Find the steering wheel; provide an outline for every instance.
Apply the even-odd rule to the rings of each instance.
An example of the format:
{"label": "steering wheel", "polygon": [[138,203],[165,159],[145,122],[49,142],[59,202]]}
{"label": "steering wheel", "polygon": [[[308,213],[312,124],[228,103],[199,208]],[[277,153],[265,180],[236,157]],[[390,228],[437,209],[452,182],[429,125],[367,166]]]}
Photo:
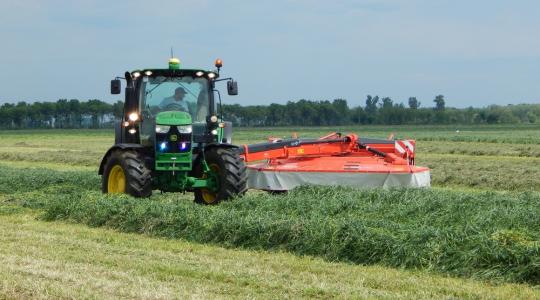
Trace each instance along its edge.
{"label": "steering wheel", "polygon": [[167,105],[164,110],[168,110],[181,111],[187,112],[186,108],[183,106],[177,103],[171,103]]}

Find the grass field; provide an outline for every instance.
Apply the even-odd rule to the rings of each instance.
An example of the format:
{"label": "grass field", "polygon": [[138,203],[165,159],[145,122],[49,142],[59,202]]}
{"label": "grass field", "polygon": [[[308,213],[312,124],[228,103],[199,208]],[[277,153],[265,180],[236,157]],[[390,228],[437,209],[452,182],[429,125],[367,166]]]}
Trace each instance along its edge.
{"label": "grass field", "polygon": [[[157,194],[148,199],[134,199],[124,196],[102,196],[96,169],[102,156],[113,141],[110,130],[0,131],[0,249],[4,271],[0,273],[0,298],[52,296],[57,297],[108,297],[168,298],[185,295],[200,297],[296,297],[467,298],[540,298],[540,126],[516,126],[450,127],[441,126],[421,127],[307,128],[294,130],[302,137],[316,137],[332,131],[355,132],[368,137],[386,137],[391,131],[399,137],[417,139],[417,164],[432,167],[432,190],[357,190],[342,188],[303,188],[286,195],[274,196],[252,190],[244,199],[213,207],[193,205],[190,194]],[[260,142],[270,136],[291,136],[292,128],[237,129],[234,143]],[[81,273],[89,274],[87,281]]]}

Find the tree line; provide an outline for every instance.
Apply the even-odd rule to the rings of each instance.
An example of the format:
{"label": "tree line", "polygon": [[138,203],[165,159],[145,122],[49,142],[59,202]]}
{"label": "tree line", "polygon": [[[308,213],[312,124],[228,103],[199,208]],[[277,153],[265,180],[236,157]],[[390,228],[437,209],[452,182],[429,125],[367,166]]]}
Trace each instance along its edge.
{"label": "tree line", "polygon": [[347,101],[343,99],[312,101],[303,99],[298,101],[290,101],[285,104],[279,104],[273,103],[268,105],[243,106],[236,104],[223,106],[224,115],[225,119],[231,121],[237,126],[316,126],[339,125],[366,125],[370,124],[393,125],[416,124],[489,124],[536,123],[540,116],[540,104],[498,105],[492,105],[482,108],[476,108],[470,107],[461,109],[446,107],[444,95],[437,95],[433,101],[433,107],[421,107],[421,102],[415,97],[410,97],[407,102],[407,106],[402,103],[396,103],[391,98],[367,95],[365,105],[349,108]]}
{"label": "tree line", "polygon": [[[481,108],[470,107],[461,109],[446,107],[444,95],[439,95],[434,98],[432,107],[421,107],[422,103],[414,97],[409,98],[406,104],[394,102],[391,98],[367,95],[364,106],[350,107],[345,99],[315,101],[307,100],[290,101],[285,104],[256,105],[242,106],[238,104],[223,104],[223,115],[225,120],[232,121],[235,126],[318,126],[379,124],[384,125],[419,124],[463,124],[536,123],[540,116],[540,104],[492,105]],[[45,128],[109,128],[123,116],[123,101],[118,101],[112,104],[95,99],[85,101],[61,99],[55,102],[19,102],[15,104],[7,103],[0,106],[0,129]]]}
{"label": "tree line", "polygon": [[42,128],[103,128],[112,127],[115,120],[120,119],[123,113],[123,103],[119,101],[113,104],[107,103],[97,99],[85,101],[80,101],[77,99],[61,99],[56,102],[35,102],[31,103],[23,102],[19,102],[15,104],[7,103],[0,106],[0,128],[7,129]]}

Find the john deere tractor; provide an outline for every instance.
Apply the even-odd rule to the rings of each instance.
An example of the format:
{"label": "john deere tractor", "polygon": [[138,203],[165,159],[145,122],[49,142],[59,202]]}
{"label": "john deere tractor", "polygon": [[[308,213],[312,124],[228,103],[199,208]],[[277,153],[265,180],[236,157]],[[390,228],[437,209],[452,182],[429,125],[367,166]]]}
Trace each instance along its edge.
{"label": "john deere tractor", "polygon": [[111,94],[121,94],[121,79],[126,80],[124,111],[123,120],[115,125],[115,143],[104,156],[99,167],[99,173],[102,177],[102,192],[107,193],[126,193],[136,197],[149,197],[154,189],[166,192],[178,192],[193,191],[196,203],[213,204],[245,193],[247,189],[247,176],[245,164],[238,154],[237,147],[231,144],[232,124],[224,121],[218,111],[214,95],[220,99],[219,91],[215,89],[216,83],[226,80],[228,95],[237,95],[238,91],[237,83],[231,78],[219,79],[219,72],[222,65],[221,59],[216,60],[216,71],[181,68],[179,59],[171,58],[167,69],[144,69],[125,73],[124,79],[118,77],[111,81]]}

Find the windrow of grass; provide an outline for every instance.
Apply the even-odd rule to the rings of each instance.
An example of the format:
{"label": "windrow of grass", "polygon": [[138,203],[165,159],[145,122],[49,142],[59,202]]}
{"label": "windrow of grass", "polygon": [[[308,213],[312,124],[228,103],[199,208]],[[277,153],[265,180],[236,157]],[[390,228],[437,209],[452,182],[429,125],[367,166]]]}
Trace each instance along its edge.
{"label": "windrow of grass", "polygon": [[135,232],[171,238],[183,238],[191,241],[254,249],[286,250],[301,255],[314,255],[333,261],[343,261],[361,264],[381,264],[386,266],[423,269],[452,274],[501,281],[540,283],[540,222],[537,217],[540,212],[540,195],[529,193],[506,195],[491,193],[465,193],[436,190],[364,190],[317,188],[303,188],[284,196],[275,196],[259,193],[215,207],[198,206],[189,201],[142,199],[123,197],[108,197],[95,193],[86,193],[82,195],[62,195],[46,203],[44,220],[70,220],[94,226],[105,226],[127,232]]}
{"label": "windrow of grass", "polygon": [[474,143],[466,142],[421,141],[416,143],[418,152],[417,155],[421,157],[427,154],[444,154],[455,155],[478,156],[490,156],[536,158],[540,158],[540,140],[538,144],[511,144],[499,145],[491,143],[484,143],[476,142]]}
{"label": "windrow of grass", "polygon": [[431,170],[431,185],[437,187],[462,187],[485,190],[514,191],[540,191],[540,158],[522,157],[473,156],[425,153],[417,157],[416,162],[417,165],[429,167]]}
{"label": "windrow of grass", "polygon": [[55,170],[47,168],[37,167],[32,167],[28,166],[24,168],[13,167],[5,163],[0,163],[0,195],[4,194],[6,196],[19,194],[34,193],[38,191],[51,193],[48,196],[53,196],[56,194],[68,193],[72,191],[75,193],[86,190],[96,190],[100,188],[100,179],[94,170],[83,171],[79,170]]}
{"label": "windrow of grass", "polygon": [[26,207],[42,209],[44,220],[63,220],[168,238],[178,238],[196,242],[251,249],[282,250],[301,255],[319,256],[328,260],[370,265],[379,264],[393,267],[419,269],[454,275],[509,282],[540,284],[540,194],[533,192],[510,193],[492,192],[466,192],[443,189],[375,190],[357,190],[345,188],[324,188],[320,187],[302,188],[284,195],[271,195],[260,192],[251,192],[244,198],[210,207],[197,205],[191,201],[191,195],[169,194],[161,195],[157,194],[148,199],[136,199],[123,195],[104,195],[99,192],[99,178],[91,171],[59,171],[47,169],[21,169],[4,167],[0,175],[0,199],[8,214],[11,207]]}
{"label": "windrow of grass", "polygon": [[35,220],[35,211],[20,214],[0,215],[0,299],[27,299],[38,298],[71,299],[273,299],[448,299],[533,299],[540,297],[540,290],[524,284],[507,284],[493,285],[488,282],[439,276],[428,272],[399,270],[377,266],[364,266],[342,263],[331,263],[312,257],[299,257],[288,253],[231,249],[173,239],[154,238],[138,234],[127,234],[101,228],[89,228],[82,224],[67,224],[63,222],[46,222]]}
{"label": "windrow of grass", "polygon": [[[456,187],[505,191],[540,191],[540,158],[532,157],[504,156],[481,156],[459,155],[432,153],[419,153],[416,160],[417,165],[429,167],[431,171],[431,184],[435,187]],[[4,157],[0,150],[0,168],[15,166],[19,167],[24,164],[26,169],[39,170],[35,172],[26,171],[21,173],[22,169],[18,168],[9,172],[14,173],[14,178],[21,176],[37,177],[35,185],[44,180],[48,182],[54,182],[55,178],[47,178],[47,171],[39,171],[42,166],[49,168],[60,169],[64,167],[72,168],[76,166],[88,168],[87,174],[92,177],[96,188],[100,185],[97,170],[99,163],[99,158],[94,157],[78,156],[72,153],[47,153],[43,152],[29,158],[23,154],[15,154],[7,160],[1,161]],[[0,189],[10,189],[9,185],[15,184],[14,180],[7,186],[0,187]],[[45,159],[39,161],[39,155],[45,155]]]}

